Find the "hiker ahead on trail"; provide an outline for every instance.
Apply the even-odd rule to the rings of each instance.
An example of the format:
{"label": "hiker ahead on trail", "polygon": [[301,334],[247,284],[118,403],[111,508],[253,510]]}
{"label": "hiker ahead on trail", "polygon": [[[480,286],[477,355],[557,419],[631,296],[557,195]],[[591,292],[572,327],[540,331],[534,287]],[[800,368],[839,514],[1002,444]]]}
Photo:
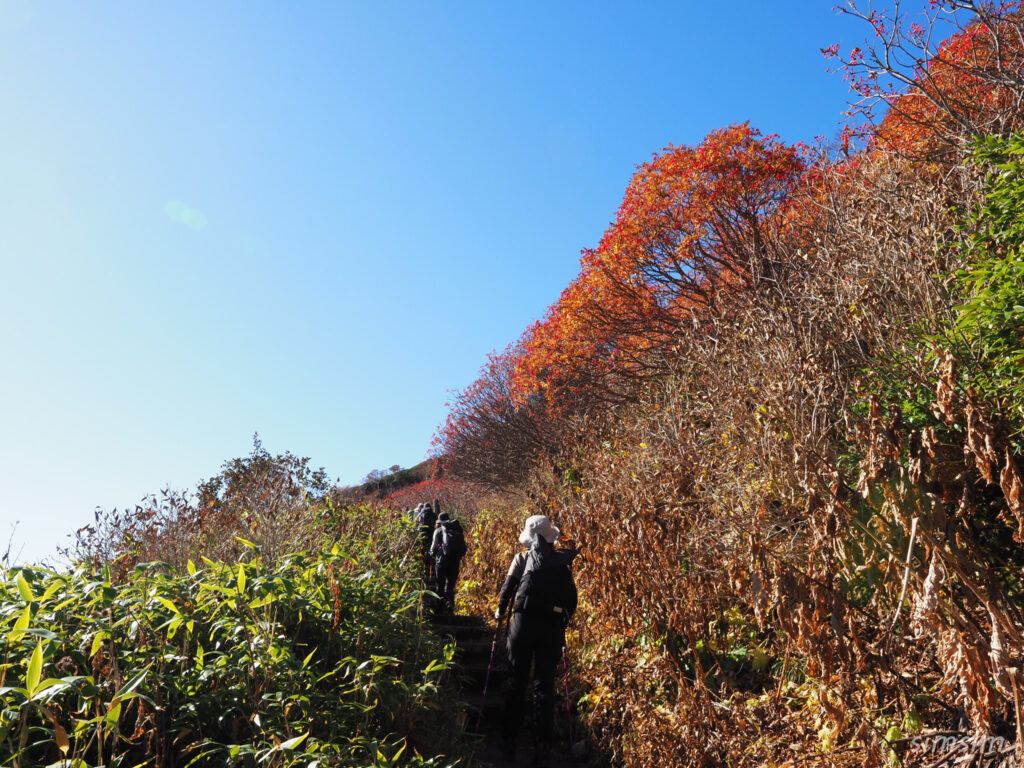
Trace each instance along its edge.
{"label": "hiker ahead on trail", "polygon": [[454,614],[455,585],[458,577],[460,562],[467,550],[464,533],[459,521],[451,518],[447,512],[441,512],[437,520],[429,553],[435,559],[436,567],[437,591],[442,600],[441,611]]}
{"label": "hiker ahead on trail", "polygon": [[501,590],[496,618],[500,621],[510,607],[512,611],[507,648],[512,673],[502,728],[502,750],[506,758],[514,758],[516,740],[524,715],[524,696],[529,680],[532,661],[538,691],[537,736],[539,757],[544,758],[550,751],[553,732],[554,706],[554,674],[564,646],[564,631],[577,606],[577,593],[570,565],[577,552],[572,550],[555,550],[553,546],[560,532],[545,515],[536,515],[528,518],[519,540],[528,550],[518,553],[513,560]]}
{"label": "hiker ahead on trail", "polygon": [[430,559],[429,552],[436,522],[437,516],[429,503],[419,503],[416,508],[413,515],[413,519],[419,525],[419,538],[420,546],[425,568],[428,572],[428,579],[429,581]]}

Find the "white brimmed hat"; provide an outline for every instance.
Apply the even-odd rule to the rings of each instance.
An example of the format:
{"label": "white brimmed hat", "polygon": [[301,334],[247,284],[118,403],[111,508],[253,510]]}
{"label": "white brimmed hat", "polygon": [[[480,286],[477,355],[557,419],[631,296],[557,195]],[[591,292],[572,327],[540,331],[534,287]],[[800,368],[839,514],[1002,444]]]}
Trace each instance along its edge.
{"label": "white brimmed hat", "polygon": [[548,517],[543,515],[535,515],[528,518],[525,523],[523,532],[520,534],[519,541],[524,546],[530,546],[535,535],[539,535],[549,543],[553,545],[559,536],[560,532],[558,528],[552,524]]}

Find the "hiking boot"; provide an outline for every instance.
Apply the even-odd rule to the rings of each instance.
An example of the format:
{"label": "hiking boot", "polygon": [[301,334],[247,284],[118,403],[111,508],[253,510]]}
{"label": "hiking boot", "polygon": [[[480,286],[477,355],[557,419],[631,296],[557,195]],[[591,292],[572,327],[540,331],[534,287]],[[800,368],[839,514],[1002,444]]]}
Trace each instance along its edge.
{"label": "hiking boot", "polygon": [[550,764],[551,753],[552,749],[551,744],[546,742],[538,742],[536,745],[534,755],[533,765],[539,768],[543,768]]}
{"label": "hiking boot", "polygon": [[508,739],[502,739],[500,746],[500,751],[502,759],[509,762],[515,762],[516,745],[514,740]]}

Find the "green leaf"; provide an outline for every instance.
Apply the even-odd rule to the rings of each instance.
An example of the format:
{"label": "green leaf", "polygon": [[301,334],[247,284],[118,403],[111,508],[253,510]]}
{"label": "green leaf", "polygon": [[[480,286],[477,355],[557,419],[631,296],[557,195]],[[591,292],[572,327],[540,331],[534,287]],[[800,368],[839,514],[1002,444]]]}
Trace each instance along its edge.
{"label": "green leaf", "polygon": [[149,672],[152,665],[150,665],[142,670],[129,681],[115,694],[115,698],[118,699],[124,698],[138,687]]}
{"label": "green leaf", "polygon": [[449,665],[444,660],[438,659],[432,659],[422,671],[425,676],[437,670],[443,670],[447,669]]}
{"label": "green leaf", "polygon": [[29,625],[31,618],[31,606],[26,607],[16,622],[12,630],[8,635],[9,642],[13,643],[21,639]]}
{"label": "green leaf", "polygon": [[405,750],[408,745],[408,741],[403,741],[402,746],[398,750],[391,758],[391,763],[397,763],[399,759]]}
{"label": "green leaf", "polygon": [[308,731],[307,733],[301,735],[285,741],[276,747],[281,750],[287,750],[294,749],[304,741],[309,735]]}
{"label": "green leaf", "polygon": [[157,596],[156,600],[175,614],[180,615],[180,611],[176,605],[173,602],[166,598]]}
{"label": "green leaf", "polygon": [[42,596],[41,601],[45,602],[60,590],[66,583],[62,580],[58,579],[49,585]]}
{"label": "green leaf", "polygon": [[187,570],[190,576],[195,576],[198,570],[196,566],[193,561],[189,559],[186,564]]}
{"label": "green leaf", "polygon": [[34,600],[34,594],[29,584],[20,570],[19,572],[16,581],[19,592],[23,600],[27,603],[32,603]]}
{"label": "green leaf", "polygon": [[94,656],[98,651],[103,641],[109,639],[111,636],[110,631],[102,630],[95,633],[89,655],[90,658]]}
{"label": "green leaf", "polygon": [[[32,699],[46,698],[51,699],[55,695],[60,693],[71,686],[63,680],[56,678],[46,678],[41,681],[33,692]],[[42,698],[42,693],[50,692],[48,696]]]}
{"label": "green leaf", "polygon": [[244,594],[246,583],[246,579],[245,570],[244,566],[240,564],[239,569],[237,580],[237,588],[239,595]]}
{"label": "green leaf", "polygon": [[36,646],[29,663],[26,679],[26,689],[31,697],[35,692],[39,685],[43,662],[43,646],[46,641],[40,641]]}
{"label": "green leaf", "polygon": [[24,634],[37,637],[48,640],[57,640],[59,636],[55,633],[49,630],[41,628],[28,628],[24,630]]}

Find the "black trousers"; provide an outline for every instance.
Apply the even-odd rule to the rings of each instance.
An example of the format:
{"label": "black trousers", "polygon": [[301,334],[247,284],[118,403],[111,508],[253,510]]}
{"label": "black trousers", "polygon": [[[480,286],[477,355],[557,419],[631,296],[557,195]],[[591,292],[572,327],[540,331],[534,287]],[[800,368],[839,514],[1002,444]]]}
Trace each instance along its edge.
{"label": "black trousers", "polygon": [[507,648],[511,671],[511,678],[505,705],[502,733],[503,738],[508,742],[514,741],[521,727],[524,714],[524,698],[530,679],[531,663],[538,690],[535,715],[537,740],[542,744],[550,745],[553,735],[554,705],[554,676],[564,643],[564,629],[560,617],[556,616],[542,618],[527,616],[517,611],[511,618]]}
{"label": "black trousers", "polygon": [[456,582],[458,578],[460,563],[459,557],[437,559],[436,566],[437,592],[445,606],[454,609],[454,603]]}

